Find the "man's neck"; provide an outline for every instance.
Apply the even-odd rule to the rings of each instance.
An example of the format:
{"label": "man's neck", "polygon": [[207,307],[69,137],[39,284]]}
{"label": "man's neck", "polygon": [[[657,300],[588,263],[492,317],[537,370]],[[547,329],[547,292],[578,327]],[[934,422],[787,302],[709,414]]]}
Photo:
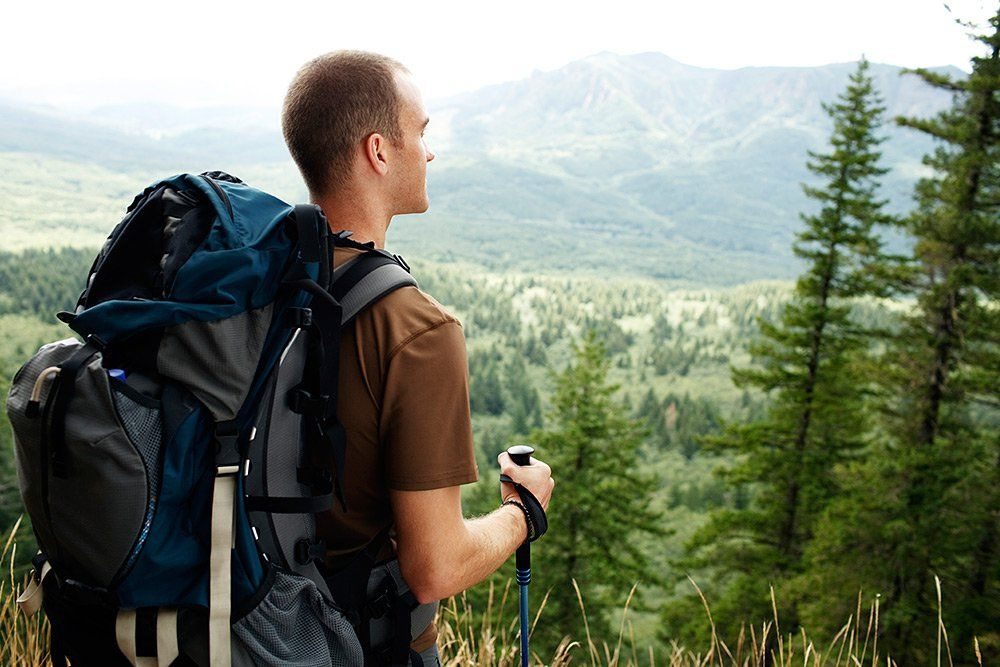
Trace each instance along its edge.
{"label": "man's neck", "polygon": [[361,243],[374,242],[377,248],[384,248],[386,232],[392,217],[378,202],[355,191],[344,191],[328,197],[313,198],[313,203],[320,206],[333,231],[348,230],[352,231],[351,239]]}

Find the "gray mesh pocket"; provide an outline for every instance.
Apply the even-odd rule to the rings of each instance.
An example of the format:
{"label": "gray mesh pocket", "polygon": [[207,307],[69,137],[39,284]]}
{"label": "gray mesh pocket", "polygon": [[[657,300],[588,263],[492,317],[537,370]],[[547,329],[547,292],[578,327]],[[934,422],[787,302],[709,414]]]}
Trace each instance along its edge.
{"label": "gray mesh pocket", "polygon": [[277,665],[355,667],[364,663],[362,648],[353,628],[341,612],[325,600],[312,580],[278,570],[275,574],[271,588],[251,611],[235,623],[232,628],[235,639],[252,658],[256,665]]}
{"label": "gray mesh pocket", "polygon": [[153,401],[139,401],[125,393],[120,386],[112,388],[112,395],[117,412],[124,431],[140,456],[146,471],[148,490],[147,503],[139,536],[125,564],[126,570],[131,568],[138,556],[147,538],[156,510],[162,473],[161,468],[161,452],[163,441],[162,413],[158,403]]}

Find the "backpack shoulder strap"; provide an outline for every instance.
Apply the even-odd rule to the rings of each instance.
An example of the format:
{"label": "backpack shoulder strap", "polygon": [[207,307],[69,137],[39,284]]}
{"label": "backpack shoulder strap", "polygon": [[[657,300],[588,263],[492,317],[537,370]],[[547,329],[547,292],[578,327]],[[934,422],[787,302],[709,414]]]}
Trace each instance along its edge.
{"label": "backpack shoulder strap", "polygon": [[407,285],[416,285],[416,281],[411,277],[402,259],[384,251],[365,247],[366,252],[335,268],[333,288],[327,294],[325,290],[310,303],[312,326],[316,332],[309,347],[306,376],[300,388],[306,391],[305,398],[295,410],[304,413],[316,424],[306,442],[318,461],[328,458],[333,468],[333,493],[343,509],[347,511],[343,488],[346,452],[346,434],[336,415],[339,373],[339,350],[342,329],[364,309],[394,290]]}
{"label": "backpack shoulder strap", "polygon": [[412,277],[404,260],[400,257],[381,250],[372,250],[352,260],[335,271],[335,278],[331,293],[342,306],[342,326],[346,326],[362,311],[396,289],[407,286],[417,286],[416,280]]}

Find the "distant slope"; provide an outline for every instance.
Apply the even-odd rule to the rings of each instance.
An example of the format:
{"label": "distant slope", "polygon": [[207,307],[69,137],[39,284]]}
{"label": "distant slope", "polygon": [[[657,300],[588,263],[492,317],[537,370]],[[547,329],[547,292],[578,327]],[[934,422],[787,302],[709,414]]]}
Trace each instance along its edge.
{"label": "distant slope", "polygon": [[[805,168],[806,150],[822,150],[830,129],[820,103],[831,100],[844,88],[852,63],[813,68],[704,69],[681,64],[659,53],[627,56],[599,54],[558,69],[430,104],[429,142],[439,157],[428,170],[432,209],[426,217],[398,220],[389,236],[397,250],[439,261],[463,261],[496,269],[638,274],[692,284],[726,284],[761,278],[789,278],[797,270],[789,248],[801,211],[809,206],[798,185],[811,177]],[[0,104],[0,152],[4,152],[0,225],[6,247],[102,239],[132,194],[154,178],[181,171],[224,169],[292,201],[306,197],[281,140],[276,110],[222,108],[198,110],[133,105],[101,108],[82,116]],[[887,126],[884,163],[892,168],[884,192],[896,210],[905,210],[914,178],[923,170],[919,160],[931,145],[912,133]],[[932,115],[950,101],[893,66],[876,64],[871,69],[885,98],[888,119],[897,114]],[[85,215],[72,214],[80,201],[87,201]]]}

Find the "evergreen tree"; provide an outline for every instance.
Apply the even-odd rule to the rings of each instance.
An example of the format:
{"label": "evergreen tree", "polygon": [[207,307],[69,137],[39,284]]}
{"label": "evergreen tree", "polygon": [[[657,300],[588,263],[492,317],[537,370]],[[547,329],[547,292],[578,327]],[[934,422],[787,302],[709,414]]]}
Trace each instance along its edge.
{"label": "evergreen tree", "polygon": [[470,361],[470,407],[472,412],[478,414],[501,415],[504,411],[505,405],[504,390],[498,370],[498,362],[492,359],[484,360],[480,357],[473,357]]}
{"label": "evergreen tree", "polygon": [[504,379],[506,394],[504,404],[510,417],[514,434],[528,434],[532,429],[541,427],[541,400],[538,392],[531,382],[524,357],[514,354],[505,365]]}
{"label": "evergreen tree", "polygon": [[868,463],[851,471],[851,492],[832,506],[814,553],[817,587],[814,616],[828,615],[839,598],[854,596],[860,587],[882,593],[886,646],[902,665],[930,661],[938,615],[934,575],[943,579],[945,619],[958,659],[972,662],[972,633],[994,632],[993,641],[1000,644],[1000,551],[997,508],[1000,504],[1000,398],[998,392],[1000,312],[997,307],[1000,255],[1000,10],[986,34],[977,37],[986,47],[986,55],[973,59],[971,75],[965,81],[927,70],[914,71],[930,85],[955,93],[952,107],[932,119],[898,118],[900,123],[937,139],[938,148],[924,160],[934,172],[916,185],[917,208],[903,223],[915,241],[912,263],[889,266],[884,274],[897,276],[896,287],[916,305],[890,341],[883,362],[880,436]]}
{"label": "evergreen tree", "polygon": [[598,642],[613,639],[609,618],[612,610],[620,610],[633,584],[640,580],[648,585],[658,579],[637,539],[644,535],[662,535],[661,516],[649,507],[649,499],[658,482],[639,471],[639,452],[645,434],[639,424],[625,416],[625,410],[612,399],[618,387],[607,383],[609,361],[603,346],[591,331],[575,349],[571,365],[556,377],[550,428],[532,433],[531,442],[538,448],[540,457],[549,462],[559,483],[548,512],[551,530],[533,551],[537,577],[549,590],[549,598],[536,634],[541,644],[552,648],[566,633],[576,638],[583,636],[582,619],[572,580],[576,581],[582,593],[592,636]]}
{"label": "evergreen tree", "polygon": [[865,265],[880,247],[872,226],[885,221],[884,202],[877,197],[878,178],[881,174],[878,129],[883,107],[867,71],[869,66],[863,58],[836,102],[824,106],[834,125],[829,153],[810,153],[809,169],[824,182],[822,187],[804,186],[805,193],[820,206],[817,213],[802,216],[806,229],[800,232],[793,251],[808,263],[777,323],[760,319],[761,338],[750,347],[758,367],[733,371],[738,386],[762,388],[773,399],[764,418],[747,424],[732,424],[721,437],[706,439],[713,447],[736,454],[736,462],[725,474],[734,485],[747,486],[756,493],[750,507],[717,511],[690,544],[695,563],[712,568],[723,584],[712,606],[717,621],[760,623],[771,618],[769,583],[778,584],[784,629],[797,625],[797,594],[783,585],[803,571],[803,550],[812,538],[816,519],[836,492],[835,465],[852,457],[862,444],[861,397],[853,367],[866,342],[854,329],[849,313],[849,300],[867,289]]}

